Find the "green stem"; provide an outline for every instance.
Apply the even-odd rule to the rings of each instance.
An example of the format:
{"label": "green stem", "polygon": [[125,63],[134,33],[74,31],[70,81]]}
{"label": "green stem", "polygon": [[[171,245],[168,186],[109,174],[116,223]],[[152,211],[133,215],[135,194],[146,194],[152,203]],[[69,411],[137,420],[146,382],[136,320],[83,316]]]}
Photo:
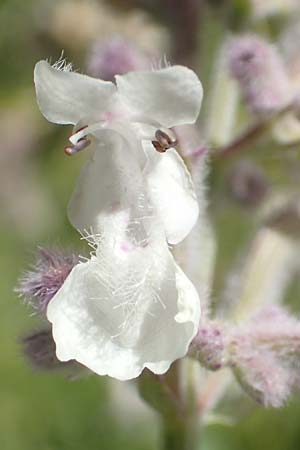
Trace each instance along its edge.
{"label": "green stem", "polygon": [[163,439],[163,450],[195,450],[198,448],[199,440],[198,436],[199,430],[199,426],[198,422],[195,417],[185,418],[180,419],[175,417],[171,418],[163,418],[163,427],[162,431]]}
{"label": "green stem", "polygon": [[169,370],[166,374],[159,376],[155,375],[148,370],[145,370],[139,379],[139,391],[142,398],[153,408],[160,414],[162,427],[161,431],[162,439],[161,446],[162,450],[195,450],[200,447],[198,438],[200,425],[198,406],[198,396],[196,391],[195,378],[195,362],[188,359],[174,362]]}
{"label": "green stem", "polygon": [[[166,375],[164,379],[165,384],[177,400],[167,414],[162,415],[162,424],[163,450],[196,450],[199,446],[199,415],[198,415],[194,380],[192,376],[192,367],[189,361],[178,361],[173,364],[170,370]],[[185,389],[183,386],[183,377],[185,381]]]}

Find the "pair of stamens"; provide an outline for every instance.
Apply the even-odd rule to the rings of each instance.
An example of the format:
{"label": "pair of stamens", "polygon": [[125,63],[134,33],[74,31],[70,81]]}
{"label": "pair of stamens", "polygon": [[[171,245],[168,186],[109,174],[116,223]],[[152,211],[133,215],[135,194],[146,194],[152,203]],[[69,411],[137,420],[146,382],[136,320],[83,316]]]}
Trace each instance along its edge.
{"label": "pair of stamens", "polygon": [[[178,142],[177,142],[176,138],[159,129],[155,133],[156,140],[152,140],[152,144],[156,150],[160,153],[164,153],[169,149],[176,146]],[[68,156],[72,156],[83,150],[89,146],[91,141],[85,136],[77,140],[76,144],[69,145],[65,147],[65,152]],[[76,134],[88,127],[85,126],[77,130]]]}
{"label": "pair of stamens", "polygon": [[161,153],[165,152],[169,149],[176,146],[178,142],[177,141],[175,137],[172,137],[165,132],[159,129],[155,132],[155,136],[156,140],[152,141],[152,144],[157,151]]}

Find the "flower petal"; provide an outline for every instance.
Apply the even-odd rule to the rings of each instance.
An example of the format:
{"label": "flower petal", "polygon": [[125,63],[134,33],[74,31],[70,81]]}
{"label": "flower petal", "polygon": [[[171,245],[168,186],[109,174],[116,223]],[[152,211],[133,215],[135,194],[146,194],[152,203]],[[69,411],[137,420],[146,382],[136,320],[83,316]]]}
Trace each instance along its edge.
{"label": "flower petal", "polygon": [[[68,207],[68,216],[70,221],[75,228],[81,231],[91,231],[96,234],[101,232],[108,217],[115,215],[119,212],[126,210],[137,203],[140,192],[141,193],[143,181],[137,158],[134,154],[137,150],[135,145],[130,145],[128,141],[120,134],[110,130],[100,130],[101,140],[95,139],[92,156],[82,170]],[[124,227],[127,219],[124,215]]]}
{"label": "flower petal", "polygon": [[71,273],[60,290],[48,305],[47,317],[53,325],[53,335],[56,345],[58,358],[63,361],[74,359],[100,375],[108,375],[121,380],[136,378],[145,367],[158,374],[166,372],[173,361],[185,355],[191,341],[197,332],[200,316],[200,305],[198,296],[192,284],[175,264],[166,244],[160,241],[156,244],[137,248],[131,251],[123,250],[123,258],[116,256],[116,249],[111,247],[102,249],[104,258],[93,257],[90,261],[76,266]]}
{"label": "flower petal", "polygon": [[52,66],[45,61],[40,61],[35,65],[34,78],[38,105],[45,118],[51,122],[62,124],[75,124],[84,118],[87,119],[100,119],[102,113],[107,111],[112,97],[116,90],[115,85],[110,82],[106,82],[83,75],[65,70],[61,70]]}
{"label": "flower petal", "polygon": [[164,225],[167,239],[170,244],[176,244],[182,241],[188,234],[194,226],[197,220],[199,213],[199,208],[191,177],[183,161],[175,149],[169,149],[166,153],[162,154],[154,153],[151,144],[144,142],[144,148],[149,157],[150,161],[146,169],[149,195]]}
{"label": "flower petal", "polygon": [[168,128],[177,125],[193,123],[195,122],[199,113],[201,105],[203,92],[201,84],[196,74],[191,70],[182,66],[174,66],[155,71],[138,71],[115,77],[121,101],[131,110],[133,115],[145,117],[158,122]]}

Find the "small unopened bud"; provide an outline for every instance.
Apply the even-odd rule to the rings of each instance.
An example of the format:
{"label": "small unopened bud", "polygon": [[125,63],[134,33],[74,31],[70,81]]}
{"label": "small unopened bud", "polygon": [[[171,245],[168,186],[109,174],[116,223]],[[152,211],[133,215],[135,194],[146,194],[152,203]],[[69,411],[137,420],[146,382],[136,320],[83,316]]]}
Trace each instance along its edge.
{"label": "small unopened bud", "polygon": [[253,398],[266,406],[279,407],[286,401],[292,390],[297,387],[299,361],[300,357],[300,321],[283,308],[278,306],[271,306],[261,310],[241,329],[229,340],[228,348],[229,364],[241,385]]}
{"label": "small unopened bud", "polygon": [[280,407],[285,403],[291,391],[290,373],[279,363],[277,358],[270,352],[261,347],[257,348],[250,343],[247,338],[239,337],[232,344],[231,350],[232,352],[231,366],[234,373],[242,388],[255,400],[265,406]]}
{"label": "small unopened bud", "polygon": [[60,288],[73,268],[79,261],[79,257],[71,254],[64,254],[61,252],[47,249],[39,248],[36,261],[31,270],[27,271],[20,280],[16,290],[19,295],[24,298],[25,302],[29,304],[38,312],[42,314],[45,313],[49,302]]}
{"label": "small unopened bud", "polygon": [[225,353],[224,332],[222,328],[217,324],[212,322],[208,322],[199,328],[198,332],[191,344],[190,353],[192,355],[200,361],[203,366],[210,370],[218,370],[225,366]]}
{"label": "small unopened bud", "polygon": [[29,361],[35,368],[43,370],[52,370],[56,369],[65,368],[73,364],[76,364],[75,361],[63,362],[59,361],[56,355],[56,348],[55,343],[53,339],[51,330],[41,330],[41,331],[33,333],[23,338],[21,342],[23,350],[25,355]]}
{"label": "small unopened bud", "polygon": [[259,167],[249,161],[242,160],[235,165],[231,171],[227,179],[227,184],[230,196],[239,203],[245,206],[255,206],[259,205],[266,195],[268,191],[269,185],[265,175]]}
{"label": "small unopened bud", "polygon": [[293,101],[293,93],[288,75],[278,51],[275,46],[254,35],[245,35],[233,38],[228,50],[228,63],[232,75],[238,82],[245,101],[250,111],[255,114],[266,115],[273,114],[287,107]]}
{"label": "small unopened bud", "polygon": [[96,42],[93,47],[87,61],[87,70],[90,75],[109,81],[113,81],[116,74],[121,75],[134,70],[138,70],[149,69],[151,66],[151,58],[147,55],[132,42],[119,36],[114,36],[114,37],[104,42]]}
{"label": "small unopened bud", "polygon": [[35,370],[36,369],[42,371],[60,371],[69,379],[73,380],[85,377],[92,373],[84,366],[83,366],[74,360],[64,361],[59,360],[56,355],[56,346],[50,328],[36,332],[34,332],[25,337],[21,341],[21,346],[25,357]]}

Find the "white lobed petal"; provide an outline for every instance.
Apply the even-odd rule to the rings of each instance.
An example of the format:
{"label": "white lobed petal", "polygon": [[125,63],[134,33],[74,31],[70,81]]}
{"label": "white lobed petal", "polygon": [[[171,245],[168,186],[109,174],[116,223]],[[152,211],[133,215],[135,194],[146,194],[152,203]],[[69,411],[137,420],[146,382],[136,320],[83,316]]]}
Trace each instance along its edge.
{"label": "white lobed petal", "polygon": [[148,143],[144,143],[144,149],[148,155],[153,155],[149,157],[150,161],[146,169],[146,178],[148,186],[148,194],[159,215],[164,226],[167,239],[170,244],[176,244],[182,241],[192,229],[197,221],[199,213],[199,207],[191,177],[181,157],[174,149],[170,149],[164,154],[154,153],[152,145]]}
{"label": "white lobed petal", "polygon": [[[96,139],[93,145],[91,157],[82,170],[68,207],[68,216],[70,221],[75,228],[81,231],[91,231],[96,234],[101,232],[108,217],[115,215],[122,211],[126,211],[131,207],[135,207],[142,189],[143,180],[141,171],[138,163],[138,159],[135,154],[136,148],[129,143],[121,134],[111,130],[101,130],[101,139]],[[124,227],[127,219],[125,213],[124,218]]]}
{"label": "white lobed petal", "polygon": [[182,66],[174,66],[155,71],[141,71],[133,72],[115,77],[120,98],[123,103],[131,110],[133,115],[145,117],[153,121],[159,122],[163,126],[168,128],[177,125],[193,123],[195,122],[199,113],[201,105],[203,93],[202,86],[196,74],[191,70]]}
{"label": "white lobed petal", "polygon": [[45,118],[51,122],[62,124],[75,124],[84,119],[96,119],[100,120],[101,114],[107,112],[113,95],[116,91],[116,87],[113,83],[100,80],[84,75],[52,67],[47,61],[41,61],[36,64],[34,72],[34,79],[38,104],[41,111]]}
{"label": "white lobed petal", "polygon": [[190,343],[197,331],[200,318],[200,305],[198,295],[192,284],[176,265],[166,245],[162,242],[153,243],[145,247],[138,247],[128,252],[124,249],[122,258],[118,249],[102,241],[102,258],[94,257],[88,262],[77,265],[72,271],[59,291],[49,304],[46,316],[53,325],[53,336],[56,343],[57,357],[64,362],[73,358],[99,375],[107,375],[121,380],[125,380],[137,377],[145,367],[157,374],[165,373],[172,362],[186,354]]}

